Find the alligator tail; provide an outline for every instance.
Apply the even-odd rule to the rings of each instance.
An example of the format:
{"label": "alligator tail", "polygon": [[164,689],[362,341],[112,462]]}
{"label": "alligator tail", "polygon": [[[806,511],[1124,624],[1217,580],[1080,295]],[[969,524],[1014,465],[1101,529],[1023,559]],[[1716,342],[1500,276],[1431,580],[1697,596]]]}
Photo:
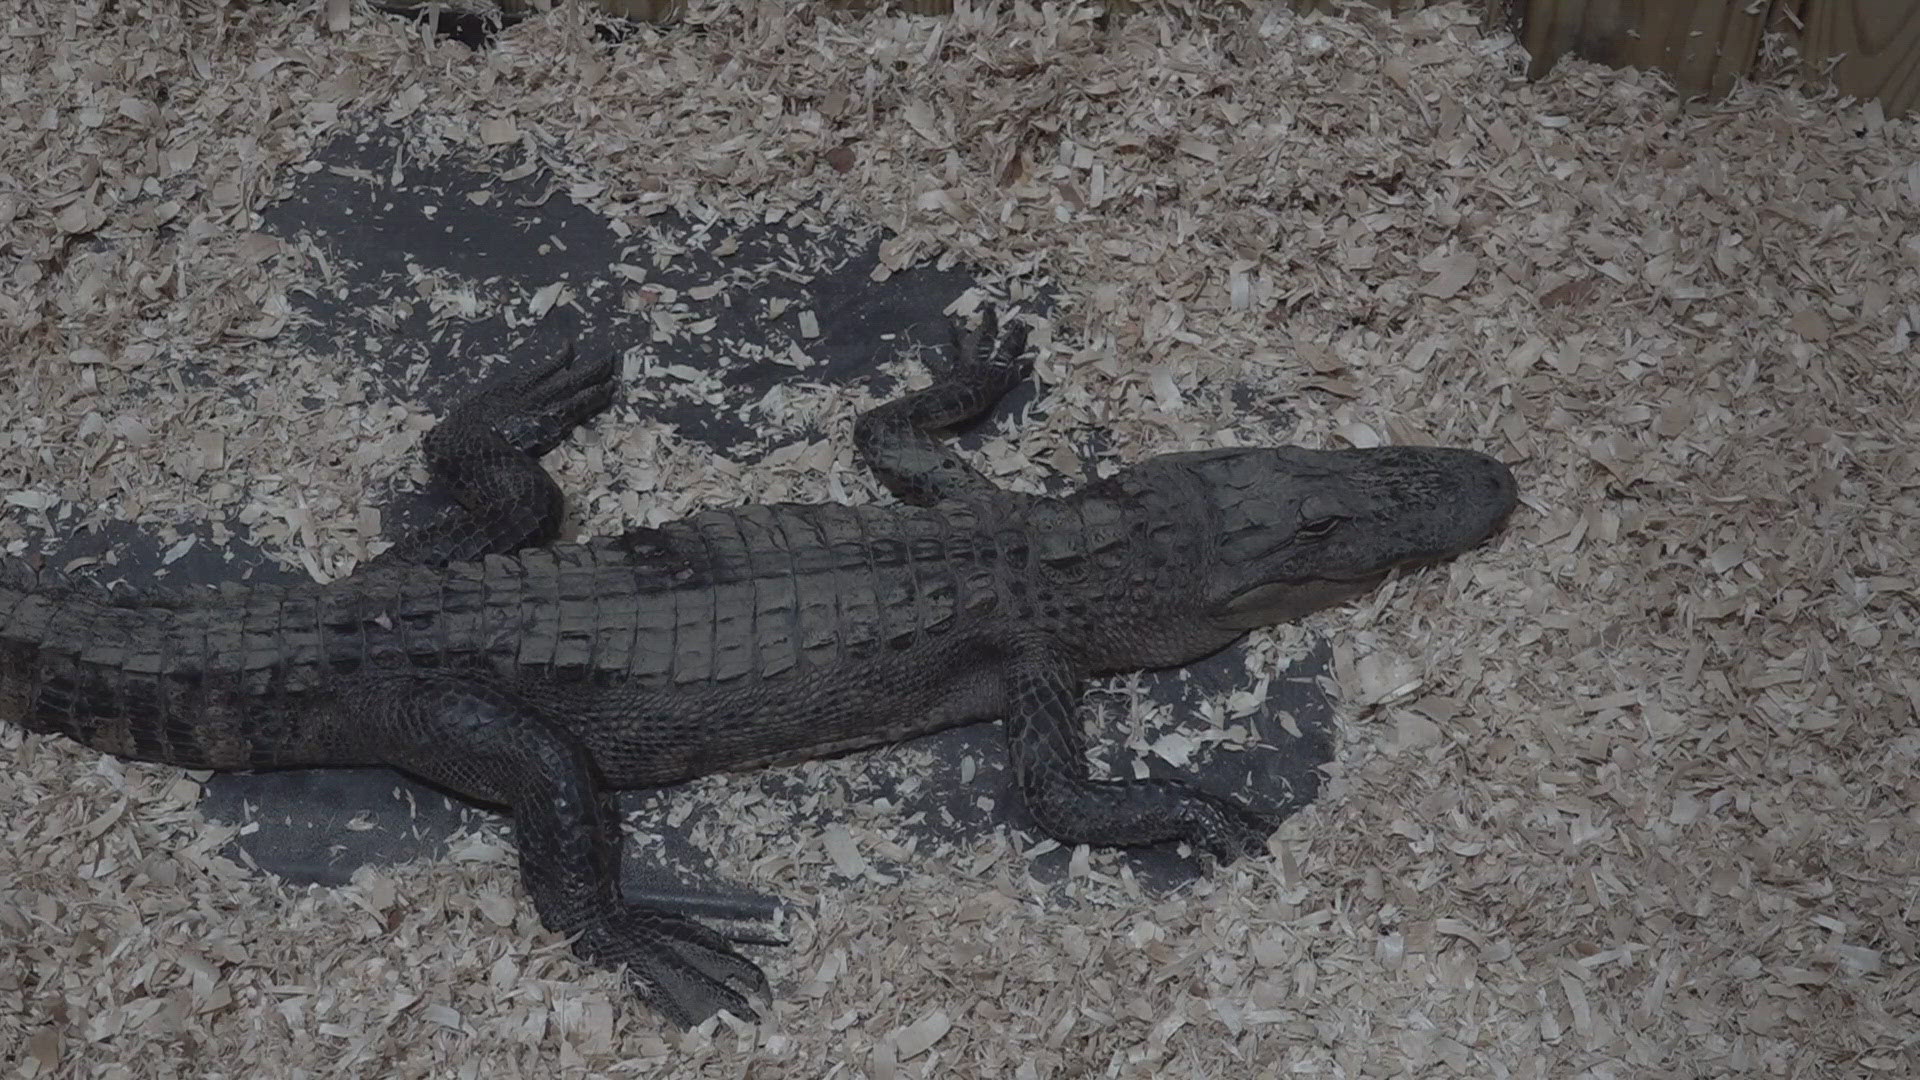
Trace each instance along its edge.
{"label": "alligator tail", "polygon": [[126,643],[153,637],[158,625],[172,617],[166,599],[118,597],[93,582],[35,569],[25,561],[0,557],[0,718],[34,732],[62,734],[112,754],[156,761],[168,756],[156,738],[150,711],[157,678],[119,668],[112,659],[126,653]]}

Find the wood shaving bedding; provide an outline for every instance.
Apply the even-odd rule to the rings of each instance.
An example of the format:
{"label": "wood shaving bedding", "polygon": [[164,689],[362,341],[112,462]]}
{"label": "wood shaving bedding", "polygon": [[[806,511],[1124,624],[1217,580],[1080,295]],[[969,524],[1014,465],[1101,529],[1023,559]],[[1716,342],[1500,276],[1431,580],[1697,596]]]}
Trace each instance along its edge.
{"label": "wood shaving bedding", "polygon": [[[483,831],[445,860],[303,892],[256,877],[218,854],[228,836],[198,817],[190,778],[0,729],[0,1059],[22,1075],[1281,1076],[1894,1076],[1920,1069],[1913,882],[1920,879],[1920,706],[1911,530],[1920,489],[1914,336],[1920,325],[1920,142],[1913,122],[1795,85],[1742,86],[1723,102],[1681,105],[1656,76],[1563,62],[1545,83],[1522,82],[1523,54],[1458,6],[1405,14],[1206,16],[1206,5],[1168,3],[1113,22],[1084,4],[972,3],[951,18],[825,15],[806,5],[692,3],[685,26],[604,44],[576,6],[514,27],[486,54],[428,40],[415,24],[336,6],[19,0],[0,19],[0,335],[9,375],[0,389],[0,546],[26,553],[28,530],[132,519],[156,535],[213,519],[320,575],[343,571],[380,531],[364,493],[381,489],[428,418],[335,357],[284,345],[302,291],[326,281],[322,256],[260,233],[257,213],[328,137],[370,123],[400,125],[420,149],[493,147],[502,173],[536,160],[607,218],[637,231],[663,207],[715,222],[810,214],[887,226],[882,273],[928,259],[974,263],[990,286],[1057,295],[1041,367],[1048,408],[995,449],[1032,485],[1083,432],[1108,431],[1118,461],[1169,449],[1288,440],[1324,446],[1422,440],[1480,446],[1518,462],[1527,507],[1493,546],[1313,620],[1337,645],[1342,754],[1323,801],[1280,831],[1273,858],[1232,867],[1173,897],[1147,895],[1111,852],[1079,859],[1067,904],[1023,868],[1034,837],[1005,830],[963,851],[907,851],[889,813],[851,800],[837,826],[767,845],[789,808],[739,803],[724,776],[686,790],[724,873],[796,902],[792,947],[759,952],[779,991],[768,1023],[671,1033],[540,929],[512,886],[511,852]],[[833,438],[768,474],[617,416],[554,458],[590,532],[633,520],[605,477],[647,469],[670,512],[741,496],[878,498],[851,460],[845,425],[867,391],[795,385],[804,422],[767,410],[770,438],[820,422]],[[829,793],[859,764],[830,761],[797,774]],[[900,853],[891,882],[856,872]]]}

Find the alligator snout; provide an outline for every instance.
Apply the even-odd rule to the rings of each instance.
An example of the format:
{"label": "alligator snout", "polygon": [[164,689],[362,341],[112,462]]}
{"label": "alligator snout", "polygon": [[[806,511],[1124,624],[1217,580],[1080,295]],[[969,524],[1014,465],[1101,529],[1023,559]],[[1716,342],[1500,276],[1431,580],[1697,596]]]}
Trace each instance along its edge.
{"label": "alligator snout", "polygon": [[1482,538],[1496,531],[1503,525],[1518,504],[1518,487],[1516,478],[1508,465],[1491,456],[1471,451],[1462,451],[1473,459],[1466,471],[1468,478],[1464,483],[1472,491],[1467,500],[1482,508],[1488,517]]}
{"label": "alligator snout", "polygon": [[[1404,448],[1403,452],[1418,456],[1420,465],[1415,468],[1426,473],[1423,486],[1430,486],[1431,499],[1409,498],[1409,507],[1426,503],[1428,519],[1428,542],[1416,558],[1449,557],[1477,545],[1499,530],[1518,503],[1518,485],[1512,470],[1500,460],[1480,452],[1458,448]],[[1420,512],[1409,512],[1409,523],[1420,519]]]}

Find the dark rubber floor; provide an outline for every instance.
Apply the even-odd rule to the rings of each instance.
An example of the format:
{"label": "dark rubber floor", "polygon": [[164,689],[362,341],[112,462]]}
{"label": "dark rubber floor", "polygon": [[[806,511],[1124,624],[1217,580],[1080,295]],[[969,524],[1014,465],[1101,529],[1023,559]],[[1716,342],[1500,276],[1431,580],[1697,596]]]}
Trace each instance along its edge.
{"label": "dark rubber floor", "polygon": [[[269,232],[316,245],[336,271],[332,289],[296,300],[316,324],[300,331],[316,350],[333,350],[336,340],[380,340],[378,383],[442,409],[478,380],[472,357],[537,355],[575,336],[582,350],[621,350],[650,333],[649,317],[622,302],[634,286],[615,266],[644,267],[647,282],[680,291],[731,279],[739,286],[690,308],[714,327],[662,359],[709,371],[736,360],[722,378],[727,403],[754,401],[785,380],[848,382],[876,379],[873,369],[909,341],[943,342],[948,331],[943,309],[972,283],[963,270],[913,269],[876,283],[877,239],[774,221],[736,227],[657,214],[626,238],[568,198],[567,188],[542,169],[509,183],[454,156],[431,166],[409,159],[398,133],[386,127],[359,139],[342,139],[322,150],[323,169],[306,174],[265,216]],[[205,810],[212,818],[258,825],[237,842],[258,865],[296,882],[341,883],[359,866],[435,856],[475,809],[384,769],[216,775],[206,787]],[[1027,825],[1008,784],[999,727],[984,723],[935,735],[903,748],[861,754],[847,798],[888,801],[904,823],[934,840],[965,840],[1004,824]],[[1323,643],[1298,669],[1273,675],[1266,709],[1250,720],[1265,745],[1243,752],[1200,754],[1193,766],[1210,789],[1246,793],[1266,807],[1299,807],[1312,800],[1332,747],[1329,705],[1314,682],[1329,660]],[[665,835],[666,863],[683,868],[677,879],[658,870],[660,850],[629,858],[629,887],[713,900],[716,915],[764,916],[775,900],[745,893],[703,871],[709,860],[686,839],[698,816],[666,826],[674,791],[628,793],[623,804]],[[572,298],[540,318],[431,321],[424,301],[397,325],[377,326],[368,315],[412,292],[420,273],[442,272],[506,298],[565,281]],[[1248,681],[1238,646],[1186,670],[1146,675],[1143,690],[1199,724],[1195,702]],[[740,461],[764,442],[733,407],[667,404],[654,414]],[[203,543],[166,569],[172,585],[286,574],[244,546],[234,559]],[[134,582],[160,565],[161,545],[128,526],[64,543],[53,564],[112,545],[121,549],[120,572]],[[1157,891],[1190,879],[1201,867],[1168,848],[1130,853],[1138,880]],[[800,809],[805,794],[795,773],[775,770],[736,778]],[[800,341],[815,366],[736,362],[739,356],[770,355]],[[980,426],[990,429],[1039,401],[1026,385]],[[1036,873],[1064,876],[1068,852],[1059,849],[1037,858]],[[405,496],[388,521],[404,522],[425,507],[419,497]],[[1134,755],[1111,746],[1106,757],[1123,774]],[[802,311],[817,315],[818,336],[802,338]],[[766,318],[768,299],[792,300],[780,318]],[[1083,477],[1048,477],[1045,482],[1068,488]],[[1281,714],[1294,717],[1299,737],[1283,728]]]}

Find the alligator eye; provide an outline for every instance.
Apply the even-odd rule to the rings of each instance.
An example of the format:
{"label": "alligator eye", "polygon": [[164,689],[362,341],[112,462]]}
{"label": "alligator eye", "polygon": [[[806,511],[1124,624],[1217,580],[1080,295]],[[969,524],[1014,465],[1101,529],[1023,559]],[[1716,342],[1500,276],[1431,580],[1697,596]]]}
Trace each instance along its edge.
{"label": "alligator eye", "polygon": [[1320,539],[1330,534],[1341,524],[1344,519],[1337,516],[1328,516],[1309,521],[1301,525],[1296,532],[1296,536],[1301,539]]}

